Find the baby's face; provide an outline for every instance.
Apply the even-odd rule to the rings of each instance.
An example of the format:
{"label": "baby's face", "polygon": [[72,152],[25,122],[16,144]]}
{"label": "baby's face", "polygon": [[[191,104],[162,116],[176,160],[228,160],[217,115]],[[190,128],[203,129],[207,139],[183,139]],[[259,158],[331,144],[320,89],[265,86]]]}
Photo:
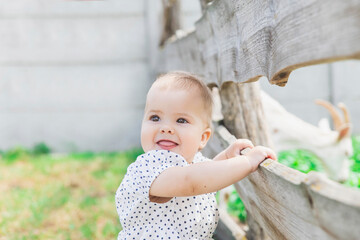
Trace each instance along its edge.
{"label": "baby's face", "polygon": [[141,131],[141,143],[144,151],[157,150],[169,150],[179,154],[185,158],[190,164],[196,152],[205,146],[210,136],[211,132],[210,128],[207,126],[204,115],[205,113],[203,101],[198,95],[196,90],[169,89],[161,88],[157,86],[153,86],[150,90],[148,94]]}

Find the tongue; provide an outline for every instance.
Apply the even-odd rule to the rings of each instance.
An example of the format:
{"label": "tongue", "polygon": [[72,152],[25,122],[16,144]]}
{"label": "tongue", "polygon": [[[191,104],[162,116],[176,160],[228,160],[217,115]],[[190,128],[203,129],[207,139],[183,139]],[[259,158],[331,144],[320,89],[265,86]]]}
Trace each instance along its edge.
{"label": "tongue", "polygon": [[167,141],[163,140],[164,141],[159,141],[158,144],[164,146],[169,147],[176,146],[176,143],[175,143],[171,141]]}

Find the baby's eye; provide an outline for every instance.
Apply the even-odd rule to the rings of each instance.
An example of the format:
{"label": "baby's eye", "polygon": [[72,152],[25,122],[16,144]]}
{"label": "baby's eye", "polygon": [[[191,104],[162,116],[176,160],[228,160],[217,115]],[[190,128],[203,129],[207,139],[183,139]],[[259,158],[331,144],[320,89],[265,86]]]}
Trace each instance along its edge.
{"label": "baby's eye", "polygon": [[178,120],[177,118],[177,123],[188,123],[188,121],[187,120],[183,118],[179,118]]}
{"label": "baby's eye", "polygon": [[160,121],[160,117],[156,115],[151,115],[153,116],[150,116],[149,120],[154,121],[152,122],[156,122]]}

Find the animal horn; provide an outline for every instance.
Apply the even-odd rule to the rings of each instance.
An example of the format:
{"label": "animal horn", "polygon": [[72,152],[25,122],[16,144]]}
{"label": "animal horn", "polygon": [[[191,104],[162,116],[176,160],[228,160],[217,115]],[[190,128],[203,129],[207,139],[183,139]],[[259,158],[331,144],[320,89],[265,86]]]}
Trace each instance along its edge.
{"label": "animal horn", "polygon": [[341,102],[341,103],[338,104],[338,107],[343,111],[345,123],[350,123],[350,115],[348,110],[345,104]]}
{"label": "animal horn", "polygon": [[324,100],[318,99],[314,101],[316,102],[315,103],[321,106],[322,106],[327,109],[330,113],[334,123],[335,130],[338,131],[340,130],[342,125],[342,121],[340,116],[338,112],[332,104]]}

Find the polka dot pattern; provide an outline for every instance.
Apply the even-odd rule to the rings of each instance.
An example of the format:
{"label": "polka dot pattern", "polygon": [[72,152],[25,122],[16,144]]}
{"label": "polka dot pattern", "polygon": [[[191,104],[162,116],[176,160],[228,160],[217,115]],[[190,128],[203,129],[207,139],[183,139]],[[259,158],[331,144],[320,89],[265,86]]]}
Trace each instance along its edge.
{"label": "polka dot pattern", "polygon": [[[206,194],[188,197],[174,197],[170,201],[161,204],[150,202],[149,197],[149,190],[151,185],[154,180],[161,172],[170,167],[176,166],[180,166],[184,167],[189,165],[183,157],[175,153],[164,150],[152,150],[138,157],[136,161],[129,166],[126,174],[116,193],[116,205],[120,220],[123,229],[118,236],[118,240],[143,239],[197,239],[199,240],[212,239],[212,235],[215,230],[218,220],[218,211],[215,198],[215,193]],[[201,153],[197,153],[194,159],[194,163],[201,162],[210,160],[201,155]]]}

